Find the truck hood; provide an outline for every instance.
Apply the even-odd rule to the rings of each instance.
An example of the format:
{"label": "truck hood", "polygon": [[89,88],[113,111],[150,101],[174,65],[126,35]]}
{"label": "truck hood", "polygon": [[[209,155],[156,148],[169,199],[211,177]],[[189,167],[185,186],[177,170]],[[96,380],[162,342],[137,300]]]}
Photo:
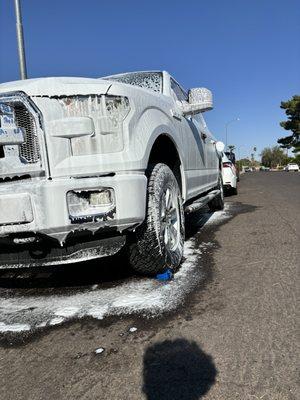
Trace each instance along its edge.
{"label": "truck hood", "polygon": [[0,93],[13,92],[19,91],[24,92],[29,96],[44,96],[48,97],[61,96],[84,95],[97,94],[106,94],[112,83],[108,81],[100,79],[88,78],[66,77],[49,77],[45,78],[40,78],[14,81],[0,84]]}

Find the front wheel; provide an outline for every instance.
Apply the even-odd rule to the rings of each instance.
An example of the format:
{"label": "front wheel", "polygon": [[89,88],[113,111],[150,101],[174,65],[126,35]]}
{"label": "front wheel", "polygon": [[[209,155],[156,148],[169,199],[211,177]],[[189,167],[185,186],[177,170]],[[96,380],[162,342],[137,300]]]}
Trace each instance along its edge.
{"label": "front wheel", "polygon": [[129,246],[129,257],[132,268],[137,272],[144,275],[154,275],[164,272],[168,268],[174,271],[178,268],[183,257],[184,237],[184,215],[181,195],[177,180],[169,167],[161,162],[150,167],[147,194],[147,207],[146,218],[142,225],[137,228],[133,241]]}

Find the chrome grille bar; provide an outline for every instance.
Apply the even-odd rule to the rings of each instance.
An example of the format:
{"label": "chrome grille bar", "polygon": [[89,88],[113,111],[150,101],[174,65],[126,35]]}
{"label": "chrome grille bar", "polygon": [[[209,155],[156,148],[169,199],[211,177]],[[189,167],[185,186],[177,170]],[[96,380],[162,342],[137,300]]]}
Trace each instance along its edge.
{"label": "chrome grille bar", "polygon": [[15,103],[11,105],[14,110],[16,125],[24,129],[25,131],[25,142],[20,145],[19,149],[20,153],[20,158],[27,163],[37,163],[40,159],[40,151],[38,139],[37,135],[37,131],[34,118],[24,105],[23,103]]}

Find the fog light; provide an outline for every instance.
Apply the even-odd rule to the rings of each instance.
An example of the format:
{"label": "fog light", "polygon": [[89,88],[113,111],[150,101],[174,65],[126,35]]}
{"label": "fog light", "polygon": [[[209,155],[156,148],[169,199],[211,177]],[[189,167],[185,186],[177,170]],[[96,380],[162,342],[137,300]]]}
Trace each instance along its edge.
{"label": "fog light", "polygon": [[74,190],[67,193],[67,200],[69,212],[71,219],[83,219],[90,220],[97,216],[101,215],[107,212],[113,206],[114,202],[113,189],[100,189],[98,190],[79,191]]}
{"label": "fog light", "polygon": [[37,237],[33,236],[29,236],[27,237],[15,237],[13,240],[14,243],[17,244],[28,244],[36,242],[40,241],[39,240]]}
{"label": "fog light", "polygon": [[90,205],[94,207],[107,205],[111,205],[112,203],[112,199],[111,192],[108,190],[102,190],[104,191],[94,192],[90,193],[89,202],[90,200]]}

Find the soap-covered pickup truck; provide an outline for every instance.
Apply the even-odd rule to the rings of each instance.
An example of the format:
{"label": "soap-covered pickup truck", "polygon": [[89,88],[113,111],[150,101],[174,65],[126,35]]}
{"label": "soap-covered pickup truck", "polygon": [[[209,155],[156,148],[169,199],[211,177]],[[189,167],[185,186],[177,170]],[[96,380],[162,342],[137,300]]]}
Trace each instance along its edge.
{"label": "soap-covered pickup truck", "polygon": [[221,158],[223,147],[210,133],[203,117],[203,112],[212,109],[212,96],[209,90],[202,88],[190,89],[187,93],[165,70],[119,74],[98,79],[80,78],[43,78],[5,83],[0,86],[0,268],[29,267],[72,263],[115,254],[125,245],[132,267],[140,274],[154,275],[168,268],[176,270],[182,261],[184,240],[184,215],[208,204],[212,210],[223,209],[222,165]]}

